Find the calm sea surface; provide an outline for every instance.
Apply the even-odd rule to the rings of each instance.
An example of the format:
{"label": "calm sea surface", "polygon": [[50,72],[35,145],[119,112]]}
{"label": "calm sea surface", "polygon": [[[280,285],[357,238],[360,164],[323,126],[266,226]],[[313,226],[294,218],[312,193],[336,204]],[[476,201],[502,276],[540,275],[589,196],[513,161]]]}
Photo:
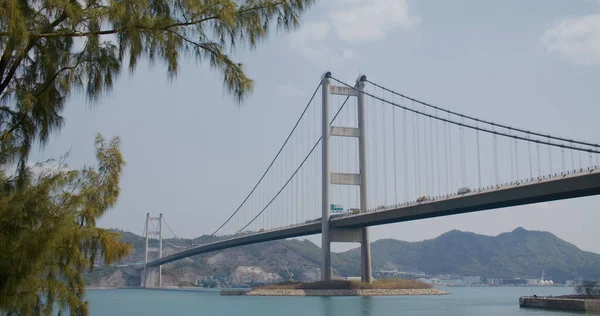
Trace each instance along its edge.
{"label": "calm sea surface", "polygon": [[370,315],[374,316],[393,315],[482,315],[486,316],[505,315],[581,315],[581,313],[555,312],[544,310],[520,309],[518,305],[518,298],[526,294],[549,295],[559,295],[571,293],[571,288],[564,288],[486,287],[482,288],[468,287],[453,287],[442,289],[452,294],[443,296],[355,297],[266,297],[220,296],[219,291],[207,290],[139,290],[134,289],[112,290],[88,290],[87,294],[92,316],[143,315],[147,316],[170,315],[238,315],[251,316],[278,315],[291,316],[320,315],[327,316]]}

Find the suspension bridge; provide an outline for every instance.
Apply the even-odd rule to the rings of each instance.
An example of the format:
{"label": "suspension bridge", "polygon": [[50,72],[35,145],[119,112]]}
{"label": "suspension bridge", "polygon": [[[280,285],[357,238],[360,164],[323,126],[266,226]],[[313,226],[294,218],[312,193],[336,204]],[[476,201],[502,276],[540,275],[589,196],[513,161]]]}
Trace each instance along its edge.
{"label": "suspension bridge", "polygon": [[[451,215],[600,194],[600,145],[592,142],[538,132],[473,117],[421,101],[369,80],[363,74],[352,84],[343,82],[328,72],[323,75],[306,106],[275,156],[249,193],[221,225],[195,245],[177,246],[179,252],[163,257],[162,244],[162,217],[147,217],[145,226],[146,246],[145,264],[139,271],[142,287],[162,286],[161,265],[204,253],[261,242],[317,234],[322,234],[321,280],[331,280],[330,242],[361,242],[361,280],[371,282],[369,226]],[[151,234],[159,234],[159,249],[148,248],[148,241]],[[149,231],[151,221],[159,221],[158,230]],[[149,260],[148,252],[158,253],[154,260]]]}

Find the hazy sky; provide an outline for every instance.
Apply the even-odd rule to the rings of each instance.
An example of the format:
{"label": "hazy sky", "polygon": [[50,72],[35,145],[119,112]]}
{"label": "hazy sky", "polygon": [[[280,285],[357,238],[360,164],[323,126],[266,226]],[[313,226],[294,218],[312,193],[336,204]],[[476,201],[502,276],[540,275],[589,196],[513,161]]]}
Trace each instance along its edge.
{"label": "hazy sky", "polygon": [[[371,79],[407,94],[462,113],[547,133],[600,142],[600,87],[600,5],[598,1],[568,0],[522,1],[518,0],[486,1],[323,0],[305,15],[301,29],[286,35],[275,34],[253,52],[241,47],[234,57],[246,65],[247,72],[256,82],[255,91],[240,108],[223,92],[221,77],[206,66],[186,59],[176,80],[168,82],[163,65],[140,66],[134,75],[122,74],[111,94],[91,108],[80,95],[69,100],[65,113],[66,126],[35,159],[58,157],[70,149],[70,167],[94,163],[93,139],[96,133],[121,137],[123,154],[127,162],[122,181],[122,192],[117,206],[101,219],[100,225],[141,233],[146,213],[162,213],[179,236],[193,237],[210,232],[228,216],[246,195],[270,161],[294,123],[324,71],[329,70],[339,79],[352,80],[361,72]],[[592,197],[375,227],[371,230],[372,239],[391,238],[413,241],[431,238],[452,229],[495,235],[521,226],[529,229],[550,231],[583,249],[600,253],[598,230],[600,197]]]}

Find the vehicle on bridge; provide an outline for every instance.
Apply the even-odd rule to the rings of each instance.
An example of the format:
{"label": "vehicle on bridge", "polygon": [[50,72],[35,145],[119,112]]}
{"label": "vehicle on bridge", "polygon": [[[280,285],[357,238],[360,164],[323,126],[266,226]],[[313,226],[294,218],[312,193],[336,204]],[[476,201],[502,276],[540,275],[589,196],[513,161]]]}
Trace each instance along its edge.
{"label": "vehicle on bridge", "polygon": [[425,201],[429,201],[430,199],[430,197],[428,196],[422,196],[417,199],[417,203],[423,202]]}
{"label": "vehicle on bridge", "polygon": [[458,191],[458,194],[463,194],[471,192],[471,189],[468,187],[462,187],[464,188],[460,188]]}
{"label": "vehicle on bridge", "polygon": [[321,217],[318,217],[320,218],[308,220],[303,223],[307,224],[316,223],[321,221]]}
{"label": "vehicle on bridge", "polygon": [[349,209],[349,213],[350,212],[354,215],[361,213],[363,212],[359,209]]}
{"label": "vehicle on bridge", "polygon": [[385,210],[387,208],[385,206],[381,205],[377,207],[376,210],[377,211]]}
{"label": "vehicle on bridge", "polygon": [[348,216],[352,214],[353,213],[342,212],[344,213],[338,213],[332,214],[330,215],[330,219],[332,219]]}

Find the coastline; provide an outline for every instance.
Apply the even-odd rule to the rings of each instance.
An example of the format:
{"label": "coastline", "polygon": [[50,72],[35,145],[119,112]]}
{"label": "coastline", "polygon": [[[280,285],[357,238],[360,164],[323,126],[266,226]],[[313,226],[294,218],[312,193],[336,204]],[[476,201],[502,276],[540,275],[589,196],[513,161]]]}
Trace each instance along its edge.
{"label": "coastline", "polygon": [[228,290],[221,291],[221,295],[234,295],[257,296],[404,296],[427,295],[446,295],[450,293],[434,288],[428,289],[346,289],[259,289],[248,290],[250,291]]}

